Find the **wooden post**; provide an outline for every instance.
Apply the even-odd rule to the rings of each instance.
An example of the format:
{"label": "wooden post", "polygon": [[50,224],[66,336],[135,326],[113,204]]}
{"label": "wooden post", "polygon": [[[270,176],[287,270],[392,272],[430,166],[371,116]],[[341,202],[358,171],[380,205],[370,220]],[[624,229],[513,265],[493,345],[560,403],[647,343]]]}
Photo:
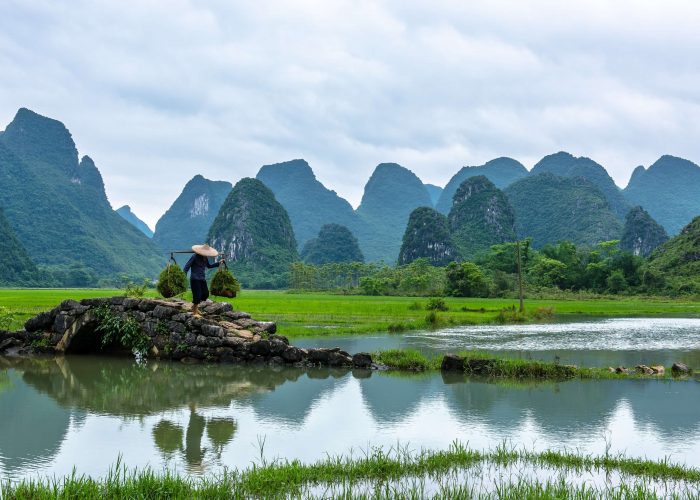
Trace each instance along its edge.
{"label": "wooden post", "polygon": [[523,295],[522,274],[521,259],[520,246],[520,242],[518,239],[516,243],[517,255],[517,267],[518,275],[519,297],[519,312],[524,312],[524,300]]}

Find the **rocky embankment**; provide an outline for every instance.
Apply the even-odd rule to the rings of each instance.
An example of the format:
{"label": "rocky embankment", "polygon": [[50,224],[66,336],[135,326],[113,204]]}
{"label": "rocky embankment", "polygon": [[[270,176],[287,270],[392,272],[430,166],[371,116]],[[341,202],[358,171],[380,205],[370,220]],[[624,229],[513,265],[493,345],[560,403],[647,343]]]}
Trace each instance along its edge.
{"label": "rocky embankment", "polygon": [[276,323],[253,320],[248,313],[236,311],[227,302],[213,302],[200,305],[201,317],[192,316],[191,303],[174,299],[141,299],[121,297],[86,299],[80,301],[66,300],[53,309],[28,320],[21,331],[0,331],[0,353],[17,355],[43,353],[64,354],[68,353],[131,352],[124,342],[104,342],[105,329],[100,326],[107,322],[129,332],[129,339],[138,338],[147,357],[195,362],[200,361],[238,363],[258,363],[303,366],[329,366],[363,368],[377,368],[369,354],[359,353],[352,355],[339,349],[303,349],[290,345],[286,337],[276,334]]}

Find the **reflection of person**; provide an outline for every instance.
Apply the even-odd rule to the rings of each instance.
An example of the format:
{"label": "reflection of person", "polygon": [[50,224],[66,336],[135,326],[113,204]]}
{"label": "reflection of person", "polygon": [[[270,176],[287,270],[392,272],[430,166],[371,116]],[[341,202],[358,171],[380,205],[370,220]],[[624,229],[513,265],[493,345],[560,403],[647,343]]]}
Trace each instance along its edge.
{"label": "reflection of person", "polygon": [[220,263],[224,262],[223,257],[219,262],[213,263],[209,263],[209,257],[215,257],[220,253],[206,244],[202,245],[193,245],[192,248],[194,254],[184,266],[183,271],[186,273],[191,270],[190,277],[190,282],[193,298],[193,314],[199,317],[199,304],[207,299],[209,295],[205,274],[206,269],[218,267]]}
{"label": "reflection of person", "polygon": [[191,470],[201,470],[204,455],[206,450],[202,449],[201,444],[202,439],[205,429],[206,423],[204,417],[196,413],[196,409],[195,405],[190,405],[190,413],[185,440],[185,459]]}

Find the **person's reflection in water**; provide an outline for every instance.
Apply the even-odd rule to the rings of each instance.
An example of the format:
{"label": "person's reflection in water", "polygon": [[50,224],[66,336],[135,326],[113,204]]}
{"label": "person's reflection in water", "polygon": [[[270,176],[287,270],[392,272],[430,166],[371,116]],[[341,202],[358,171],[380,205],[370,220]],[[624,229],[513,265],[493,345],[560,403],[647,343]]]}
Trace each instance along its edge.
{"label": "person's reflection in water", "polygon": [[203,461],[206,450],[202,448],[201,443],[206,425],[205,418],[196,413],[196,404],[190,404],[190,413],[185,440],[185,458],[188,472],[204,472]]}

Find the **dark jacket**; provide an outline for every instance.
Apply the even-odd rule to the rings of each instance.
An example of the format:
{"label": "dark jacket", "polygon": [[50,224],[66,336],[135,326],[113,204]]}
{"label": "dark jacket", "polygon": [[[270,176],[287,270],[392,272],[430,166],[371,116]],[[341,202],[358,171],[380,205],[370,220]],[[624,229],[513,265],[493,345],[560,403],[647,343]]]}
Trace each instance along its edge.
{"label": "dark jacket", "polygon": [[205,280],[205,270],[208,268],[214,268],[218,267],[219,263],[209,263],[209,258],[196,254],[194,254],[184,266],[183,270],[186,274],[191,268],[190,280]]}

